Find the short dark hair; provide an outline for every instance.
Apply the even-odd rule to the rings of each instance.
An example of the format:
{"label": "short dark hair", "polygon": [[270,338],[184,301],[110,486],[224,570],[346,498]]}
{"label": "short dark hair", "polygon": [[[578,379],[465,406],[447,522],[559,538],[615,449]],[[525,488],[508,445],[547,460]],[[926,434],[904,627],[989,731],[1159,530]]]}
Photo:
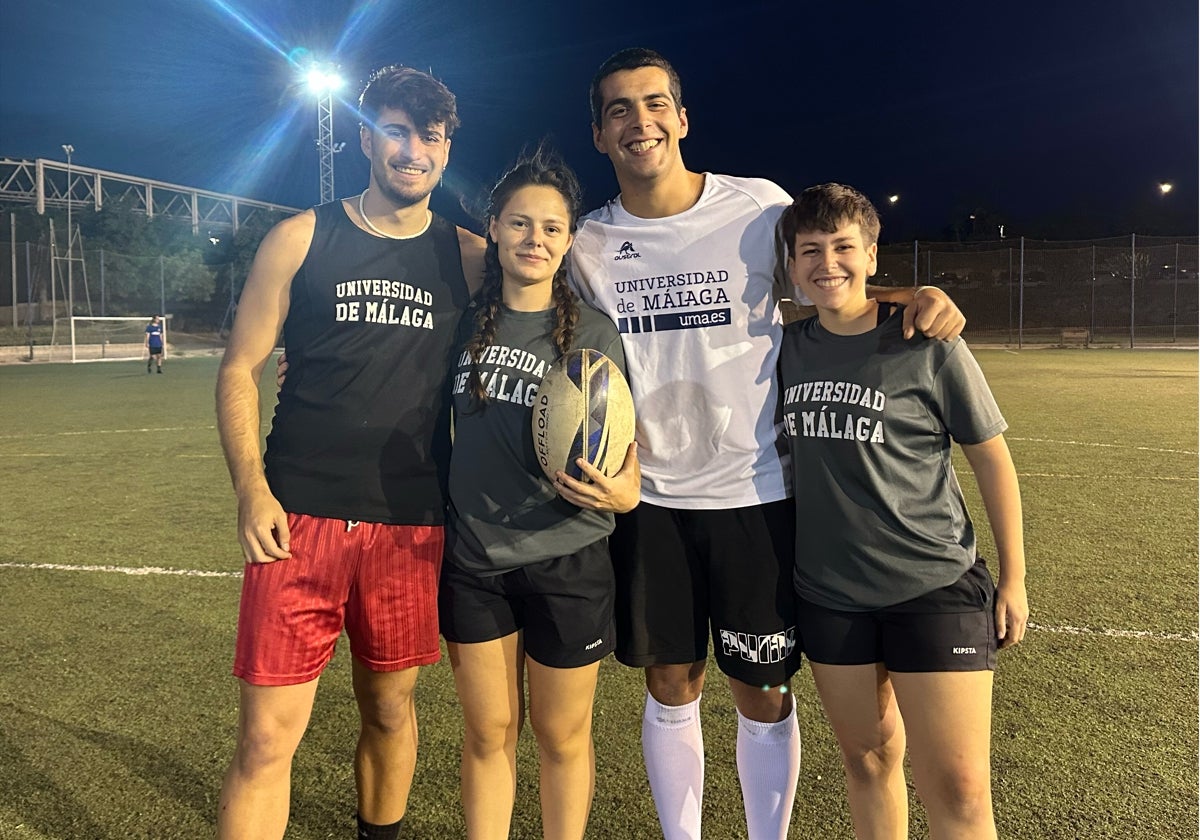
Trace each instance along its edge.
{"label": "short dark hair", "polygon": [[440,124],[444,126],[446,136],[450,137],[460,124],[454,94],[439,80],[427,73],[400,65],[390,65],[374,71],[359,97],[358,108],[362,126],[372,127],[379,114],[386,108],[403,110],[418,128],[429,128]]}
{"label": "short dark hair", "polygon": [[638,69],[644,67],[658,67],[668,74],[670,92],[678,112],[683,107],[680,76],[667,59],[652,49],[640,47],[624,48],[605,60],[593,76],[589,89],[589,96],[592,121],[597,126],[601,125],[603,104],[600,88],[603,80],[619,71]]}
{"label": "short dark hair", "polygon": [[843,225],[856,223],[860,226],[865,246],[877,243],[881,227],[879,216],[873,204],[861,193],[851,187],[836,183],[827,183],[807,188],[801,192],[784,212],[780,220],[780,234],[785,241],[789,258],[795,256],[796,235],[802,232],[819,231],[833,234]]}

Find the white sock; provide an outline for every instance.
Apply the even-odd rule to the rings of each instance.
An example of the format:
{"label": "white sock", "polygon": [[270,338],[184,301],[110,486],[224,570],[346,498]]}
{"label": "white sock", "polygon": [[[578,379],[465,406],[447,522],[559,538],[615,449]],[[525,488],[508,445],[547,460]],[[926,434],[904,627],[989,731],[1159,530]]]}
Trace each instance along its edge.
{"label": "white sock", "polygon": [[796,791],[801,760],[801,740],[794,703],[788,718],[776,723],[764,723],[751,720],[738,713],[737,764],[746,815],[749,840],[786,840]]}
{"label": "white sock", "polygon": [[642,732],[643,755],[652,793],[665,840],[699,840],[701,835],[701,816],[704,774],[704,752],[699,710],[700,699],[682,706],[663,706],[647,693]]}

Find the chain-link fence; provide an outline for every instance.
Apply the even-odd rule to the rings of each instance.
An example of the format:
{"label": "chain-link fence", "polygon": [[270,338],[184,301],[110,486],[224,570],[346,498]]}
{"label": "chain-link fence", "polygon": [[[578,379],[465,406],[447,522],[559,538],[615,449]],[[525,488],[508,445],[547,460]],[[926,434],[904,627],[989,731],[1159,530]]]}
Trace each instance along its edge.
{"label": "chain-link fence", "polygon": [[[1197,346],[1200,320],[1198,238],[1133,236],[1089,241],[1051,242],[1022,239],[965,244],[920,242],[881,246],[876,282],[886,285],[926,284],[944,288],[968,316],[966,336],[972,343],[1012,345]],[[126,316],[171,313],[176,336],[221,334],[229,325],[234,284],[232,265],[205,265],[201,256],[131,256],[94,248],[77,251],[73,260],[43,244],[17,242],[15,252],[9,243],[0,244],[0,344],[48,343],[55,315]]]}
{"label": "chain-link fence", "polygon": [[916,243],[881,246],[877,282],[885,285],[932,284],[947,291],[969,318],[965,336],[975,344],[1036,345],[1167,346],[1197,347],[1200,322],[1197,237],[1168,238],[1132,235],[1118,238],[1085,241],[1053,242],[1020,239],[981,243]]}

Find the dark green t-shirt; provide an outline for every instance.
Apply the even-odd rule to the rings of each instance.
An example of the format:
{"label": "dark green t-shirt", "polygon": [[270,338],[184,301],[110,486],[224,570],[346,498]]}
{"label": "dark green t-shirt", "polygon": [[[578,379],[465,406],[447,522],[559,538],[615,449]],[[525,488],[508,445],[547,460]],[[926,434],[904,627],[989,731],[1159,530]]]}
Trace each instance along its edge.
{"label": "dark green t-shirt", "polygon": [[[536,461],[531,426],[532,409],[542,377],[559,356],[551,337],[556,321],[555,311],[521,312],[503,309],[494,342],[481,356],[480,374],[490,399],[483,408],[477,406],[470,392],[470,357],[461,350],[452,369],[452,393],[455,421],[449,484],[447,561],[480,575],[494,574],[549,559],[568,555],[609,535],[613,528],[613,515],[581,509],[560,498]],[[624,373],[625,363],[618,332],[609,318],[581,304],[572,349],[595,349],[610,357]],[[464,320],[464,344],[470,333],[471,312]]]}
{"label": "dark green t-shirt", "polygon": [[829,608],[848,611],[869,610],[895,605],[954,583],[975,561],[976,543],[974,530],[951,462],[951,443],[977,444],[997,436],[1007,427],[975,360],[962,340],[944,342],[919,336],[906,340],[901,335],[902,315],[898,312],[867,334],[848,336],[830,334],[815,317],[786,327],[780,357],[782,421],[791,452],[797,515],[795,588],[803,598]]}

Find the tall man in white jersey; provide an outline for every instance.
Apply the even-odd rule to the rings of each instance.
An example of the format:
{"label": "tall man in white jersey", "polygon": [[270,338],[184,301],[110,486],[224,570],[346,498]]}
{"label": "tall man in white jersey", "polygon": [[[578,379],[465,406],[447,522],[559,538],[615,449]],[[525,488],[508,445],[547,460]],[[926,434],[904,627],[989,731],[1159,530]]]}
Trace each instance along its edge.
{"label": "tall man in white jersey", "polygon": [[[696,840],[700,837],[704,765],[699,709],[710,635],[719,667],[727,675],[738,713],[737,762],[750,840],[786,839],[800,764],[800,738],[788,681],[801,663],[791,604],[794,531],[787,464],[778,446],[776,365],[782,322],[772,292],[775,269],[775,225],[791,197],[770,181],[691,172],[684,165],[679,144],[690,130],[678,76],[662,55],[638,47],[617,52],[596,71],[590,92],[595,147],[612,161],[621,195],[582,219],[571,256],[572,279],[584,300],[612,317],[621,333],[637,412],[637,435],[642,472],[642,505],[620,516],[610,544],[617,575],[618,660],[645,669],[647,690],[642,751],[665,840]],[[962,330],[963,316],[942,292],[933,289],[914,300],[913,289],[878,290],[878,296],[915,304],[905,311],[926,334],[947,338]]]}

